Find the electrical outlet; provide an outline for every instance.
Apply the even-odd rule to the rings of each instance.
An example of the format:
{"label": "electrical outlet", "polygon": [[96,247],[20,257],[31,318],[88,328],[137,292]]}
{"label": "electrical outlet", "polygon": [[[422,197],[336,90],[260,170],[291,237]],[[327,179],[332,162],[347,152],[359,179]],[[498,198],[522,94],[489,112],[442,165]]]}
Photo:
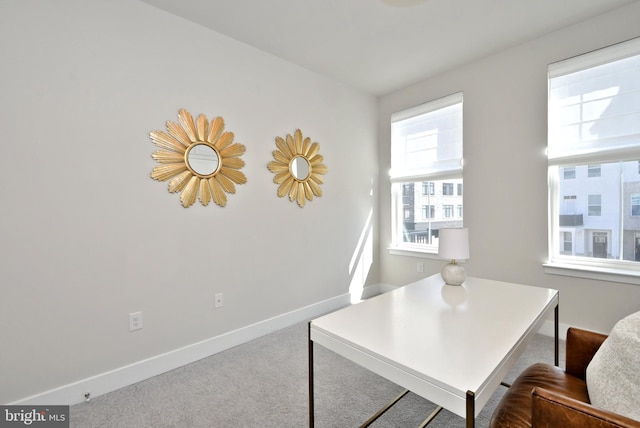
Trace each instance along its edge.
{"label": "electrical outlet", "polygon": [[218,308],[222,307],[224,304],[224,302],[223,293],[216,293],[215,296],[215,307]]}
{"label": "electrical outlet", "polygon": [[422,273],[424,272],[424,263],[422,262],[417,262],[417,272]]}
{"label": "electrical outlet", "polygon": [[136,312],[134,313],[130,313],[129,316],[129,331],[133,331],[138,330],[143,328],[143,321],[142,312]]}

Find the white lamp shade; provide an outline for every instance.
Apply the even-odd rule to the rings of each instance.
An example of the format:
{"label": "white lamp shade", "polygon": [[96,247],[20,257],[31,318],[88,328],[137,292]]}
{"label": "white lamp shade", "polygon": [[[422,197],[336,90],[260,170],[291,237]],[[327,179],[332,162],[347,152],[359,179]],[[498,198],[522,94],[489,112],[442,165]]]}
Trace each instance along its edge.
{"label": "white lamp shade", "polygon": [[443,228],[439,230],[439,246],[438,253],[440,258],[451,260],[465,260],[469,258],[468,229],[466,228]]}

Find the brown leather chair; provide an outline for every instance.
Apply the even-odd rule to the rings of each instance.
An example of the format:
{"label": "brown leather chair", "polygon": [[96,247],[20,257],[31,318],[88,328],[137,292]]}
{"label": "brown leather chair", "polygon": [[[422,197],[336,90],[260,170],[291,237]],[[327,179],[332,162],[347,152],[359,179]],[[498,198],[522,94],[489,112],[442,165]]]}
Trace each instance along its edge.
{"label": "brown leather chair", "polygon": [[566,370],[547,364],[540,363],[534,364],[523,371],[509,388],[493,413],[490,428],[543,427],[555,428],[576,427],[627,427],[640,428],[640,422],[620,415],[591,406],[586,383],[586,368],[596,352],[608,336],[601,334],[575,328],[570,328],[567,333],[566,348]]}

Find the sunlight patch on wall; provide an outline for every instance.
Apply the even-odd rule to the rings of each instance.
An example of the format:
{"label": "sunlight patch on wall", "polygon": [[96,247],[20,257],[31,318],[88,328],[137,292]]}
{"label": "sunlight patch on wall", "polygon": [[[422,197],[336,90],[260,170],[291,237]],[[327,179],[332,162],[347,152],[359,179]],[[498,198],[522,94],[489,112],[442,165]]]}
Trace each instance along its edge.
{"label": "sunlight patch on wall", "polygon": [[373,209],[371,209],[366,220],[359,239],[353,254],[349,267],[349,274],[352,278],[349,288],[349,293],[351,296],[351,304],[356,303],[362,300],[362,295],[367,277],[373,261],[373,236],[371,223],[372,219]]}

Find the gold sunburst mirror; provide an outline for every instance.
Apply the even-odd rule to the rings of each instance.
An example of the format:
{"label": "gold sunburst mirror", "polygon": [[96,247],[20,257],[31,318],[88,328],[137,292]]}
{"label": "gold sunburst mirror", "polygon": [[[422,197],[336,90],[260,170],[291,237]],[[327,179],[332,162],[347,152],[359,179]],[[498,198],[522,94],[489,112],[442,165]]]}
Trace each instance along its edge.
{"label": "gold sunburst mirror", "polygon": [[275,174],[273,181],[279,185],[277,192],[279,197],[289,196],[290,201],[296,201],[300,207],[304,207],[306,200],[312,201],[314,196],[322,196],[321,184],[324,182],[322,176],[327,173],[327,168],[323,163],[323,157],[319,153],[320,145],[316,142],[312,143],[309,137],[303,138],[302,132],[297,128],[293,136],[289,134],[284,138],[276,137],[277,150],[272,152],[275,160],[268,163],[268,169]]}
{"label": "gold sunburst mirror", "polygon": [[198,198],[205,207],[212,200],[223,208],[227,202],[227,193],[235,194],[235,184],[244,184],[248,180],[240,170],[245,164],[240,157],[247,151],[244,145],[233,142],[234,136],[233,132],[224,132],[224,120],[218,116],[210,121],[201,113],[195,121],[188,111],[180,109],[178,115],[178,123],[166,121],[167,132],[157,131],[150,132],[150,138],[160,150],[153,153],[151,157],[161,164],[152,169],[151,177],[159,181],[170,180],[168,188],[171,193],[181,191],[180,199],[185,208],[191,206]]}

